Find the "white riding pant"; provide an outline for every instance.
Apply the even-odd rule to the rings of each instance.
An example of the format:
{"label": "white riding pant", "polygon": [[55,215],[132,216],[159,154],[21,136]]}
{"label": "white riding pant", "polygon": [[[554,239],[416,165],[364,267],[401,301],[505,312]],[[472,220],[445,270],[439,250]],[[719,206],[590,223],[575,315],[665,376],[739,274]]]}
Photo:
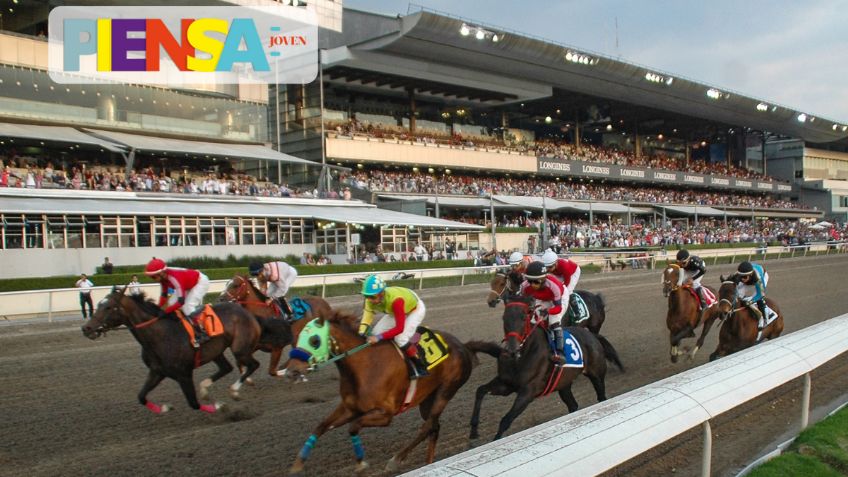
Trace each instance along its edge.
{"label": "white riding pant", "polygon": [[[562,298],[563,305],[561,307],[562,311],[557,314],[549,314],[547,318],[549,327],[553,328],[555,324],[556,325],[560,325],[561,321],[567,310],[568,305],[570,296],[568,293],[565,293]],[[536,304],[540,306],[540,308],[544,310],[548,310],[554,306],[553,301],[541,301],[537,300]]]}
{"label": "white riding pant", "polygon": [[188,292],[185,298],[185,302],[181,308],[181,310],[185,316],[188,316],[196,310],[202,305],[204,296],[205,296],[209,288],[209,279],[205,274],[200,273],[197,284]]}
{"label": "white riding pant", "polygon": [[[396,344],[401,347],[407,344],[415,333],[417,328],[422,322],[426,313],[426,307],[419,297],[417,307],[407,314],[404,324],[404,330],[393,338]],[[378,335],[395,327],[396,323],[395,317],[390,314],[384,314],[373,326],[371,334]]]}
{"label": "white riding pant", "polygon": [[297,276],[296,275],[292,277],[289,277],[290,281],[285,281],[281,280],[276,282],[269,282],[267,290],[267,296],[273,298],[282,298],[287,294],[288,290],[295,280],[296,280]]}
{"label": "white riding pant", "polygon": [[570,278],[569,284],[567,287],[569,293],[573,293],[576,288],[578,282],[581,275],[581,268],[577,267],[575,271]]}
{"label": "white riding pant", "polygon": [[696,290],[701,287],[701,283],[700,283],[703,276],[699,277],[696,279],[693,278],[698,272],[696,271],[692,271],[684,270],[684,282],[692,277],[693,280],[692,288]]}

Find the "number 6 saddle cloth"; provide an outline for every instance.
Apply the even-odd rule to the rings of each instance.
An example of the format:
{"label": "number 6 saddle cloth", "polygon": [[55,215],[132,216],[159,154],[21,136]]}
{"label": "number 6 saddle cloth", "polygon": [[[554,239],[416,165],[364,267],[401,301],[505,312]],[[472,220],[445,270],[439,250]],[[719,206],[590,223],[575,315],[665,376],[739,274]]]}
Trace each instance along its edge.
{"label": "number 6 saddle cloth", "polygon": [[449,355],[449,348],[443,337],[436,332],[420,325],[416,330],[416,334],[421,335],[417,343],[418,353],[425,365],[428,371],[433,369],[445,360]]}

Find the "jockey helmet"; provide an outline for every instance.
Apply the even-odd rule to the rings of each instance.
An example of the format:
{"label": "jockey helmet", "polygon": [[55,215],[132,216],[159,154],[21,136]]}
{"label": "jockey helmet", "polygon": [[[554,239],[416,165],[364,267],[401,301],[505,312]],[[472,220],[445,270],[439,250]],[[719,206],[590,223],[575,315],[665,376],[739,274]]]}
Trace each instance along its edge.
{"label": "jockey helmet", "polygon": [[378,294],[384,291],[386,287],[384,280],[380,277],[376,275],[369,275],[363,282],[362,295],[367,296],[373,296]]}
{"label": "jockey helmet", "polygon": [[558,259],[557,255],[554,251],[549,249],[549,250],[545,251],[541,259],[545,267],[550,267],[556,264]]}
{"label": "jockey helmet", "polygon": [[263,268],[263,264],[258,262],[253,262],[251,263],[250,263],[248,268],[250,276],[257,276],[262,272]]}
{"label": "jockey helmet", "polygon": [[690,257],[690,253],[686,249],[682,249],[677,252],[677,253],[676,257],[677,261],[682,262],[688,262],[688,261]]}
{"label": "jockey helmet", "polygon": [[547,275],[546,268],[543,262],[536,261],[529,264],[526,271],[525,276],[528,280],[540,279],[544,279]]}
{"label": "jockey helmet", "polygon": [[154,257],[153,259],[149,261],[149,262],[145,268],[145,274],[149,276],[155,275],[167,269],[166,263],[162,260]]}
{"label": "jockey helmet", "polygon": [[516,265],[520,263],[524,260],[524,255],[520,252],[517,251],[512,253],[509,257],[509,264],[512,265]]}
{"label": "jockey helmet", "polygon": [[741,263],[740,264],[737,271],[739,275],[749,275],[753,274],[754,270],[754,269],[751,263],[747,261],[745,261]]}

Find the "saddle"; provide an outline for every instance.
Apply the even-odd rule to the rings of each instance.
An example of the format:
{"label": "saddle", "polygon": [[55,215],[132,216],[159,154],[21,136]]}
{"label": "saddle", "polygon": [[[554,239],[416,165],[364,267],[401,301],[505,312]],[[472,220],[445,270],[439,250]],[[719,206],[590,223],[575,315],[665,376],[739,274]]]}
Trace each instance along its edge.
{"label": "saddle", "polygon": [[576,293],[571,293],[569,300],[569,306],[567,312],[568,326],[576,326],[580,323],[590,318],[588,307],[582,297]]}
{"label": "saddle", "polygon": [[220,318],[215,312],[211,305],[207,304],[202,308],[187,318],[179,309],[176,313],[188,334],[190,343],[195,342],[195,330],[193,323],[202,328],[210,338],[220,335],[224,333],[224,328]]}

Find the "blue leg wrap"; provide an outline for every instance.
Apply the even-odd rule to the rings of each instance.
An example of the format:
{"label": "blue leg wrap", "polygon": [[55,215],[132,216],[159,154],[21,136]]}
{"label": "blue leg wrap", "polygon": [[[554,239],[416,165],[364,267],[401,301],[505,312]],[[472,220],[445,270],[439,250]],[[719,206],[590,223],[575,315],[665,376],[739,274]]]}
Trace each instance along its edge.
{"label": "blue leg wrap", "polygon": [[351,441],[353,448],[357,461],[362,461],[364,458],[364,449],[359,435],[351,435]]}
{"label": "blue leg wrap", "polygon": [[299,454],[300,459],[304,461],[308,459],[311,452],[314,447],[318,437],[313,434],[309,436],[309,437],[304,444]]}

